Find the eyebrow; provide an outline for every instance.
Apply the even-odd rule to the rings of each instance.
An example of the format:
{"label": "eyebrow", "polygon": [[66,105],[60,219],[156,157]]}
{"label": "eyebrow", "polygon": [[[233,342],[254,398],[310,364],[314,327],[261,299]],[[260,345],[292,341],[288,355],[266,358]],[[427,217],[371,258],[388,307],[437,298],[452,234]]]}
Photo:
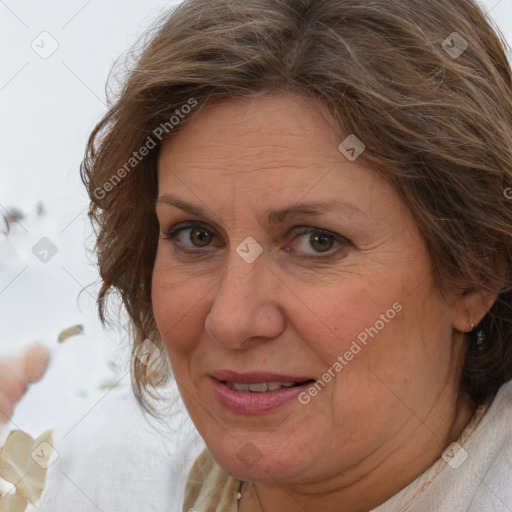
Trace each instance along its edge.
{"label": "eyebrow", "polygon": [[[355,204],[342,201],[335,201],[324,203],[298,203],[278,209],[267,211],[263,218],[268,225],[276,225],[290,219],[306,216],[317,216],[326,213],[333,213],[358,214],[367,217]],[[154,205],[157,206],[163,204],[174,206],[192,215],[209,219],[210,217],[208,210],[202,206],[187,202],[171,194],[165,194],[158,197]]]}

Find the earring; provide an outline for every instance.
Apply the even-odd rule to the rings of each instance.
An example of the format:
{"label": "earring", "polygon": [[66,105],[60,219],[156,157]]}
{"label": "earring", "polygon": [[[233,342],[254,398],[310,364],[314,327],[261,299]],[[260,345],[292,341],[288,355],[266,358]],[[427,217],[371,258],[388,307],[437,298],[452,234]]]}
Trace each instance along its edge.
{"label": "earring", "polygon": [[477,338],[476,341],[476,345],[477,351],[482,352],[485,348],[486,343],[486,339],[487,337],[485,332],[481,329],[479,330],[478,330],[476,334]]}
{"label": "earring", "polygon": [[485,331],[483,329],[479,329],[475,332],[473,332],[474,328],[474,324],[472,322],[471,325],[471,329],[470,333],[473,339],[474,345],[477,351],[482,353],[485,349],[487,339],[487,335]]}

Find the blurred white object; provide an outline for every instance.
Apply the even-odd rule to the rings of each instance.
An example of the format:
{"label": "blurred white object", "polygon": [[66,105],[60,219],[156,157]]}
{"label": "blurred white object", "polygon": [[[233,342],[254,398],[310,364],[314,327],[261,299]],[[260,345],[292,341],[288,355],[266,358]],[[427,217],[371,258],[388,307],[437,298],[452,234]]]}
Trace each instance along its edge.
{"label": "blurred white object", "polygon": [[375,512],[395,512],[400,509],[409,512],[510,512],[512,508],[512,380],[501,386],[495,398],[476,427],[470,423],[464,430],[458,443],[454,443],[445,450],[442,457],[412,484],[401,491],[389,501],[389,506],[378,507]]}
{"label": "blurred white object", "polygon": [[[43,376],[48,366],[50,355],[48,350],[40,344],[35,344],[30,346],[16,356],[8,359],[0,359],[0,427],[8,423],[14,411],[16,404],[20,401],[27,391],[27,386],[40,380]],[[0,438],[0,444],[5,440]]]}
{"label": "blurred white object", "polygon": [[5,444],[0,450],[0,476],[15,487],[16,494],[7,493],[0,498],[0,512],[24,512],[29,502],[37,506],[45,485],[46,474],[53,452],[52,430],[47,431],[34,440],[29,434],[19,430],[14,430],[9,435]]}
{"label": "blurred white object", "polygon": [[168,424],[161,425],[156,420],[148,418],[142,413],[129,386],[125,385],[102,391],[91,397],[78,410],[68,416],[75,418],[66,424],[55,425],[54,442],[58,457],[48,470],[46,485],[38,511],[43,512],[94,512],[100,511],[147,512],[181,512],[186,476],[194,460],[204,448],[204,444],[187,415],[174,383],[169,389],[169,403],[175,403],[174,412]]}

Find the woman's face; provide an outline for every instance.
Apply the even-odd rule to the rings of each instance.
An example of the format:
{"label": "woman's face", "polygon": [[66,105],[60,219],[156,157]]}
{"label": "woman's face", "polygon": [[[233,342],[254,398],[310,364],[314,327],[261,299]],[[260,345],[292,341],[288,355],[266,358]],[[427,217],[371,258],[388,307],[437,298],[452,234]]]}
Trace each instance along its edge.
{"label": "woman's face", "polygon": [[319,482],[334,478],[355,480],[403,453],[408,461],[433,450],[436,459],[447,440],[442,425],[453,424],[461,353],[451,322],[457,303],[440,298],[433,290],[432,265],[424,239],[392,186],[358,159],[351,161],[339,149],[340,142],[315,104],[294,96],[269,95],[255,99],[233,100],[205,108],[185,129],[163,145],[158,164],[159,198],[156,209],[161,230],[152,283],[154,315],[188,412],[217,462],[238,479],[265,482]]}

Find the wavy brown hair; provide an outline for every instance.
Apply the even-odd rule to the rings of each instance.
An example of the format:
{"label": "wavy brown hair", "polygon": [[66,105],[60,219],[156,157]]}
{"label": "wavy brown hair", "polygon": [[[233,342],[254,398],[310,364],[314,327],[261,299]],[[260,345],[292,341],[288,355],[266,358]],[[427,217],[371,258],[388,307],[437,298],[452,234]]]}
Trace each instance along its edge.
{"label": "wavy brown hair", "polygon": [[[109,110],[91,134],[80,173],[91,200],[89,214],[97,235],[96,247],[102,284],[97,303],[101,320],[106,325],[110,292],[117,291],[129,316],[132,335],[132,384],[140,404],[154,414],[158,414],[147,398],[158,396],[158,388],[171,376],[167,357],[161,357],[147,370],[135,355],[146,338],[165,351],[152,314],[151,281],[159,230],[154,205],[157,194],[157,158],[162,141],[185,128],[205,104],[275,92],[292,93],[320,102],[329,112],[341,141],[349,134],[355,134],[367,147],[361,158],[393,182],[426,239],[433,262],[434,279],[440,293],[455,285],[460,290],[484,288],[494,278],[504,284],[497,300],[479,326],[488,334],[484,350],[479,351],[469,336],[461,387],[478,404],[495,393],[500,385],[512,378],[512,202],[504,192],[512,185],[512,81],[506,43],[485,13],[471,0],[187,0],[167,14],[139,46],[135,60]],[[461,55],[449,54],[449,48],[464,50],[463,42],[468,45]]]}

